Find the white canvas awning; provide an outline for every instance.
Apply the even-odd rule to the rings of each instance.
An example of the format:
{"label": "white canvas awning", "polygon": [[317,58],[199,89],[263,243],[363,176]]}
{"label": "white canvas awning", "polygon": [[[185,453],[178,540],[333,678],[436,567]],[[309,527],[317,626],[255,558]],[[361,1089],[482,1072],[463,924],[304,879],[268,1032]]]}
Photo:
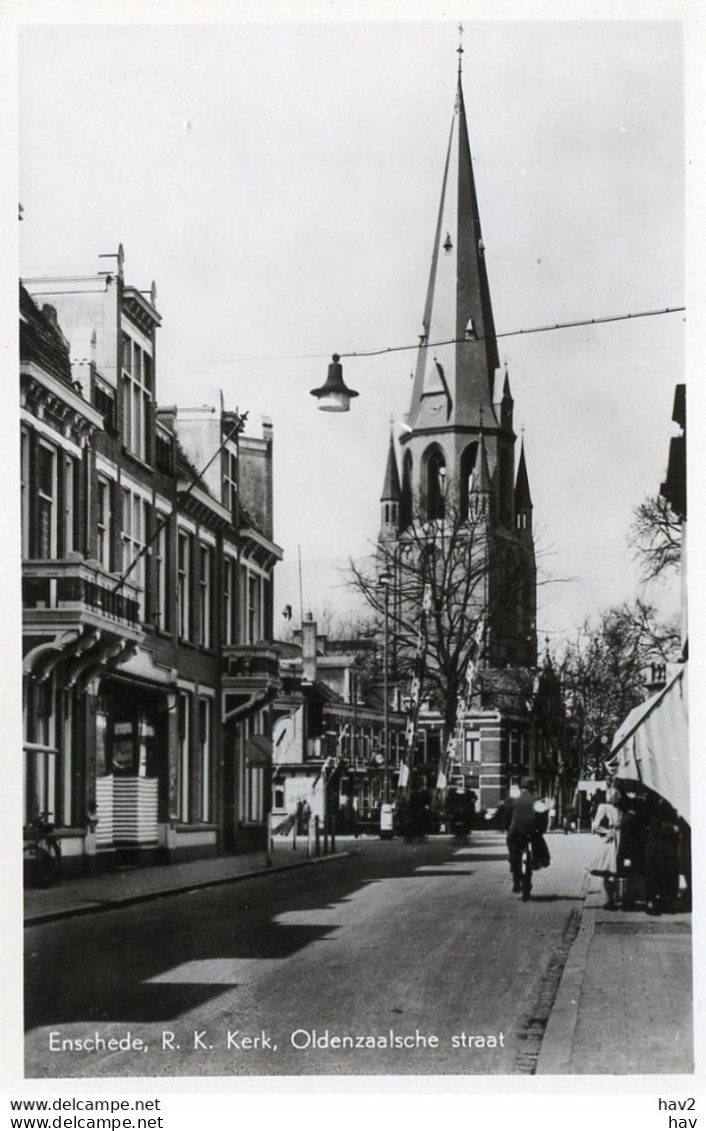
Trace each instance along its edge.
{"label": "white canvas awning", "polygon": [[685,663],[669,680],[661,691],[631,711],[616,732],[607,766],[617,778],[640,782],[664,797],[685,820],[690,823],[690,797],[689,784],[687,672]]}

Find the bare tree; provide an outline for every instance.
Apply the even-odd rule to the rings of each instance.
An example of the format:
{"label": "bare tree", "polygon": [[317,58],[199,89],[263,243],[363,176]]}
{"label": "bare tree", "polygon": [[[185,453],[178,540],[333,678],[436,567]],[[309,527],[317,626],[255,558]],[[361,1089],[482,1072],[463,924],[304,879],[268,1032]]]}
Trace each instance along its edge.
{"label": "bare tree", "polygon": [[678,624],[658,622],[654,607],[643,601],[638,600],[605,610],[596,622],[586,621],[573,641],[567,643],[558,669],[568,711],[577,728],[584,753],[584,772],[600,774],[612,735],[628,713],[644,699],[645,671],[653,661],[666,661],[678,654],[680,641]]}
{"label": "bare tree", "polygon": [[[510,639],[518,624],[518,608],[535,582],[533,576],[528,580],[528,566],[513,538],[499,539],[489,533],[484,501],[471,499],[467,508],[455,508],[447,501],[442,518],[426,520],[423,506],[416,502],[408,525],[397,539],[379,543],[375,560],[366,564],[350,562],[350,584],[361,594],[376,617],[381,633],[387,604],[391,678],[400,681],[412,673],[418,640],[425,586],[429,586],[431,599],[425,626],[425,690],[443,716],[448,732],[454,725],[458,700],[465,682],[470,661],[476,657],[480,623],[485,627],[481,651],[488,658],[502,648],[511,652]],[[380,575],[389,574],[393,582],[386,591],[379,584]],[[455,494],[447,488],[447,500]]]}
{"label": "bare tree", "polygon": [[635,509],[633,521],[628,534],[628,543],[633,549],[641,568],[643,581],[648,582],[667,577],[681,567],[682,526],[680,518],[674,513],[666,499],[660,495],[646,497]]}

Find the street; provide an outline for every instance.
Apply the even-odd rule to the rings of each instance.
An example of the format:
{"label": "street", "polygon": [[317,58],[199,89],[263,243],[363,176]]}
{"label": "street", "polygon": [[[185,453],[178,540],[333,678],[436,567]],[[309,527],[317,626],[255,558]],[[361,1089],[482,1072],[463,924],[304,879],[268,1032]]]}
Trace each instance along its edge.
{"label": "street", "polygon": [[351,855],[319,867],[261,876],[235,884],[178,895],[118,910],[26,929],[26,1073],[30,1077],[364,1074],[531,1074],[570,944],[578,929],[585,859],[579,837],[549,836],[552,866],[536,875],[533,897],[527,904],[512,894],[503,835],[495,832],[474,833],[470,843],[442,837],[415,844],[371,839],[341,841],[338,847]]}

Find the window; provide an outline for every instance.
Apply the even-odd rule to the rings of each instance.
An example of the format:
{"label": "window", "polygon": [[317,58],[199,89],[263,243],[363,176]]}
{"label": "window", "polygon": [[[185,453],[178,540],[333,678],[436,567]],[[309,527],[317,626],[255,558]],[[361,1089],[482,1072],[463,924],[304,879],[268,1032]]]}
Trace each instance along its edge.
{"label": "window", "polygon": [[122,383],[123,405],[123,442],[127,450],[144,461],[147,455],[147,435],[149,420],[149,410],[152,398],[151,394],[152,372],[151,360],[146,352],[126,334],[123,334],[123,376]]}
{"label": "window", "polygon": [[187,822],[189,818],[189,772],[190,768],[189,749],[189,699],[186,693],[180,692],[178,696],[178,754],[179,758],[178,769],[178,816],[181,821]]}
{"label": "window", "polygon": [[128,579],[139,586],[142,591],[139,597],[140,616],[144,617],[145,557],[142,552],[145,546],[145,535],[147,523],[147,505],[144,499],[125,487],[122,492],[123,502],[122,527],[123,573],[127,574],[129,569]]}
{"label": "window", "polygon": [[76,548],[76,518],[75,495],[76,487],[75,464],[74,459],[67,454],[64,458],[63,489],[63,521],[62,525],[63,545],[63,556],[72,551]]}
{"label": "window", "polygon": [[237,601],[236,572],[237,566],[234,558],[226,557],[224,568],[224,644],[231,645],[237,643]]}
{"label": "window", "polygon": [[29,433],[22,428],[21,433],[21,522],[22,556],[26,558],[30,557],[30,541],[29,537],[30,525],[29,498],[30,494],[30,483],[29,460],[30,440]]}
{"label": "window", "polygon": [[185,531],[179,531],[178,536],[177,579],[178,621],[178,636],[183,639],[188,639],[190,624],[190,604],[189,597],[190,575],[190,537]]}
{"label": "window", "polygon": [[511,765],[520,765],[522,758],[522,733],[517,729],[512,729],[509,734],[509,758]]}
{"label": "window", "polygon": [[112,389],[110,389],[96,382],[94,387],[93,400],[94,404],[97,409],[103,416],[106,430],[111,432],[115,430],[115,395]]}
{"label": "window", "polygon": [[239,609],[238,632],[239,638],[237,643],[242,644],[246,644],[250,642],[248,635],[248,620],[247,616],[248,594],[248,572],[246,567],[242,563],[238,567],[239,582],[238,587],[238,601]]}
{"label": "window", "polygon": [[170,436],[158,431],[155,435],[155,462],[159,470],[172,474],[174,465],[172,440]]}
{"label": "window", "polygon": [[224,475],[224,505],[228,507],[232,516],[236,513],[237,501],[237,484],[238,480],[237,461],[237,457],[235,453],[227,449],[224,453],[225,466]]}
{"label": "window", "polygon": [[56,451],[43,442],[39,443],[38,452],[38,537],[37,556],[42,559],[55,558],[57,553],[56,497],[57,485]]}
{"label": "window", "polygon": [[443,519],[445,512],[446,468],[443,453],[439,448],[433,448],[427,457],[426,462],[425,490],[426,516],[428,520]]}
{"label": "window", "polygon": [[[477,517],[469,504],[474,482],[479,445],[478,441],[474,441],[463,451],[460,462],[460,472],[461,496],[460,500],[462,517],[467,518],[470,510],[471,517]],[[477,496],[473,497],[477,503]]]}
{"label": "window", "polygon": [[111,569],[111,523],[112,517],[111,494],[111,485],[109,481],[99,477],[97,484],[97,507],[98,511],[97,526],[97,559],[104,569],[108,571]]}
{"label": "window", "polygon": [[465,736],[464,751],[464,761],[467,763],[476,763],[481,761],[480,746],[480,738],[478,734],[473,734],[467,732]]}
{"label": "window", "polygon": [[167,552],[167,535],[169,523],[165,515],[157,514],[157,521],[160,526],[154,543],[156,560],[155,567],[155,580],[154,611],[156,619],[156,627],[166,632],[169,627],[167,592],[167,576],[166,572]]}
{"label": "window", "polygon": [[210,703],[208,699],[200,698],[199,703],[199,738],[201,793],[201,821],[208,821],[210,817]]}
{"label": "window", "polygon": [[413,515],[412,494],[412,483],[413,463],[412,454],[408,451],[404,454],[403,465],[403,469],[400,514],[400,526],[404,529],[411,523]]}
{"label": "window", "polygon": [[247,791],[247,799],[246,820],[260,823],[264,818],[264,775],[262,767],[248,764],[246,769]]}
{"label": "window", "polygon": [[53,676],[46,683],[38,684],[29,679],[25,687],[25,733],[26,737],[25,758],[25,821],[34,818],[39,813],[46,813],[50,821],[57,819],[58,751],[56,747],[55,686]]}
{"label": "window", "polygon": [[248,586],[247,629],[248,634],[246,643],[253,644],[260,636],[260,585],[258,576],[250,574],[248,577]]}
{"label": "window", "polygon": [[199,620],[200,644],[205,648],[210,648],[212,644],[212,621],[211,588],[212,555],[210,548],[202,544],[200,548],[200,561],[198,594],[199,608]]}

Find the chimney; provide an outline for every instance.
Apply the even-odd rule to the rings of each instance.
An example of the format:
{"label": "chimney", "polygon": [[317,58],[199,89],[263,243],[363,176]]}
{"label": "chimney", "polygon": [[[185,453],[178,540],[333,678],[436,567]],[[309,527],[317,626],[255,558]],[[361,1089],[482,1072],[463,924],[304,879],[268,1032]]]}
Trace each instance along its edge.
{"label": "chimney", "polygon": [[312,614],[308,613],[306,618],[302,623],[301,645],[302,649],[302,677],[305,682],[315,682],[317,671],[317,643],[316,622],[312,619]]}

